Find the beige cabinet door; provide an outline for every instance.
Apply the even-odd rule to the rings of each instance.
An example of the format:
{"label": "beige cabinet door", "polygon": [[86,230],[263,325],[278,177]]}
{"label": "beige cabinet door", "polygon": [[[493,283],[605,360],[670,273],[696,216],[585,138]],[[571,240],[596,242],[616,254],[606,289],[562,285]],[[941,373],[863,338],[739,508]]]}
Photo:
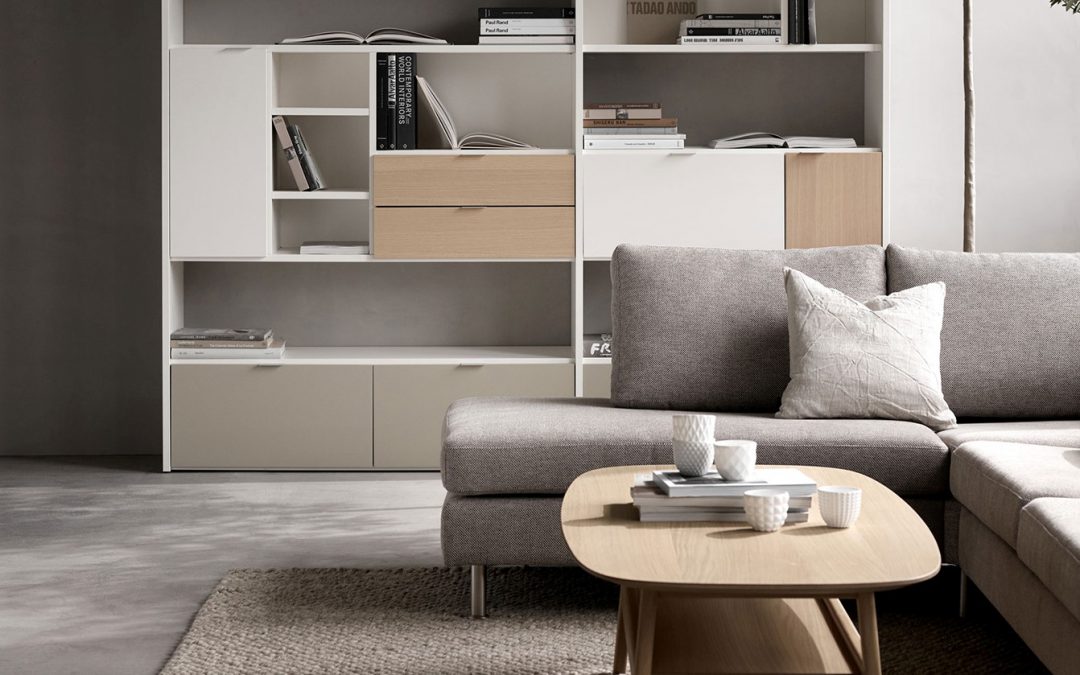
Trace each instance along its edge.
{"label": "beige cabinet door", "polygon": [[882,243],[882,153],[808,153],[786,155],[786,248],[804,248]]}
{"label": "beige cabinet door", "polygon": [[447,408],[456,399],[478,396],[572,397],[574,393],[573,364],[545,364],[541,365],[485,365],[477,366],[431,365],[375,366],[375,467],[380,468],[439,468],[443,424]]}
{"label": "beige cabinet door", "polygon": [[211,365],[177,365],[171,367],[172,417],[172,466],[176,469],[356,469],[372,467],[372,367],[364,366],[283,365],[279,366]]}
{"label": "beige cabinet door", "polygon": [[610,398],[611,394],[611,375],[612,367],[610,363],[589,363],[584,365],[583,374],[583,396],[586,398]]}

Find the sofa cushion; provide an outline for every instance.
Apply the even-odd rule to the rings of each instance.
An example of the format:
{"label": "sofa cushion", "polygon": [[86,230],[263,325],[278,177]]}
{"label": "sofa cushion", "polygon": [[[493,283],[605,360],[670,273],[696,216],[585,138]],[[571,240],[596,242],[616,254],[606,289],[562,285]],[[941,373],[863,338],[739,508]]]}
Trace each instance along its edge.
{"label": "sofa cushion", "polygon": [[[672,411],[620,409],[601,399],[474,398],[457,401],[449,408],[445,423],[442,457],[442,480],[449,493],[464,495],[516,494],[563,494],[575,477],[590,470],[609,466],[671,463]],[[865,420],[780,420],[766,414],[717,414],[717,438],[749,438],[757,441],[759,463],[822,465],[851,469],[871,476],[904,496],[943,495],[948,489],[948,454],[945,446],[928,427],[908,422]]]}
{"label": "sofa cushion", "polygon": [[875,246],[776,251],[755,251],[622,245],[615,250],[611,265],[613,345],[612,404],[622,407],[703,411],[776,412],[789,375],[787,307],[783,270],[786,265],[795,268],[856,299],[865,300],[885,293],[884,250]]}
{"label": "sofa cushion", "polygon": [[1080,330],[1080,254],[969,254],[940,251],[921,251],[890,245],[887,252],[889,293],[941,280],[947,287],[946,309],[942,335],[941,371],[944,396],[957,416],[989,418],[1080,417],[1080,350],[1075,339]]}
{"label": "sofa cushion", "polygon": [[1080,450],[1059,447],[985,441],[976,441],[963,444],[953,453],[950,481],[953,494],[957,500],[1007,543],[1015,549],[1020,512],[1031,501],[1040,497],[1080,497]]}
{"label": "sofa cushion", "polygon": [[1022,510],[1018,528],[1017,551],[1022,562],[1037,575],[1043,583],[1076,618],[1080,619],[1080,499],[1041,498],[1033,501]]}
{"label": "sofa cushion", "polygon": [[939,436],[950,450],[954,450],[964,443],[974,441],[994,441],[1065,447],[1080,448],[1080,420],[1024,420],[1021,421],[962,423],[952,429],[940,432]]}

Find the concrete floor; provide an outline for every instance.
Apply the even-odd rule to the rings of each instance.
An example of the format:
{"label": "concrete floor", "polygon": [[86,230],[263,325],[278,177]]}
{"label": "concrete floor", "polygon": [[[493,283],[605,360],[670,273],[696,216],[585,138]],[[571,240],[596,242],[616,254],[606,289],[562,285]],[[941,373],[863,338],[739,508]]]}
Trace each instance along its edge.
{"label": "concrete floor", "polygon": [[437,474],[281,473],[159,473],[157,457],[114,457],[110,458],[0,458],[0,673],[44,675],[67,673],[123,675],[156,673],[181,637],[199,606],[225,572],[233,568],[424,566],[440,565],[439,516],[444,493]]}

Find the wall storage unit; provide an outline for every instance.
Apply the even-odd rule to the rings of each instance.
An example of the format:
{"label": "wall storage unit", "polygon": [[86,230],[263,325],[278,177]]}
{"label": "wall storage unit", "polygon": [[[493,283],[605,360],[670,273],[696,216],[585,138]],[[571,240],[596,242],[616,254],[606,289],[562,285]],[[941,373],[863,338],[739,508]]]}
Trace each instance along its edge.
{"label": "wall storage unit", "polygon": [[[477,3],[464,0],[404,0],[392,3],[320,0],[162,0],[163,299],[164,469],[437,469],[443,416],[450,401],[472,395],[609,397],[610,360],[583,354],[583,335],[610,333],[610,256],[619,243],[770,249],[889,241],[889,0],[836,0],[818,5],[819,45],[675,45],[630,43],[625,0],[530,0],[529,6],[576,6],[575,45],[477,45]],[[421,118],[416,149],[390,151],[377,148],[377,60],[382,53],[416,53],[416,72],[430,82],[455,119],[459,134],[480,131],[512,136],[535,147],[510,150],[450,150]],[[687,137],[685,150],[584,150],[586,102],[658,101]],[[266,326],[289,343],[280,361],[171,359],[169,333],[182,326]],[[282,38],[338,28],[362,34],[384,26],[399,26],[446,38],[450,45],[280,46]],[[842,150],[715,150],[708,140],[749,131],[855,138],[858,148]],[[279,114],[299,126],[320,167],[326,189],[299,191],[272,127]],[[313,240],[367,243],[369,254],[305,255],[300,246]]]}

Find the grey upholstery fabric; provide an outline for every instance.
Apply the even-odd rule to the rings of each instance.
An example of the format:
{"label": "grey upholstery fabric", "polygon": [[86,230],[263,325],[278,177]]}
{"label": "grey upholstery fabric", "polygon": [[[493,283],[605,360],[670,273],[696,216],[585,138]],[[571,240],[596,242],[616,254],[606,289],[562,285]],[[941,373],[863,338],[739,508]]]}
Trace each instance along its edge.
{"label": "grey upholstery fabric", "polygon": [[962,444],[953,454],[950,482],[953,494],[957,500],[1011,547],[1016,548],[1018,525],[1021,511],[1031,500],[1041,497],[1080,497],[1080,450],[1057,447],[983,441]]}
{"label": "grey upholstery fabric", "polygon": [[[481,398],[457,401],[448,409],[443,440],[442,477],[448,492],[463,495],[504,494],[562,494],[577,475],[593,469],[621,465],[671,463],[672,411],[618,409],[601,399],[549,399]],[[765,414],[722,413],[717,415],[717,438],[748,438],[758,441],[758,463],[820,465],[850,469],[871,476],[903,496],[944,496],[948,485],[948,453],[945,446],[929,428],[910,422],[867,420],[781,420]]]}
{"label": "grey upholstery fabric", "polygon": [[743,412],[776,412],[788,378],[789,368],[786,294],[784,288],[783,267],[790,266],[860,301],[885,293],[884,250],[873,246],[777,251],[751,251],[623,245],[614,252],[611,266],[613,346],[612,403],[621,407]]}
{"label": "grey upholstery fabric", "polygon": [[1071,612],[1076,618],[1080,620],[1080,499],[1065,499],[1043,498],[1032,501],[1021,513],[1018,533],[1017,550],[1020,559]]}
{"label": "grey upholstery fabric", "polygon": [[953,451],[964,443],[972,441],[994,441],[1080,448],[1080,420],[1026,420],[1022,421],[962,423],[956,427],[939,433],[939,438]]}
{"label": "grey upholstery fabric", "polygon": [[941,361],[943,392],[950,407],[960,418],[1080,417],[1080,348],[1077,343],[1080,325],[1080,254],[969,254],[940,251],[921,251],[890,245],[887,252],[889,293],[936,281],[945,281],[947,290]]}
{"label": "grey upholstery fabric", "polygon": [[961,513],[960,530],[960,563],[965,572],[1045,665],[1054,673],[1075,673],[1080,659],[1080,622],[1019,559],[1010,548],[966,509]]}
{"label": "grey upholstery fabric", "polygon": [[562,534],[560,515],[562,500],[559,496],[475,497],[462,497],[450,494],[445,498],[442,513],[442,548],[445,562],[448,566],[489,565],[571,566],[576,564]]}

